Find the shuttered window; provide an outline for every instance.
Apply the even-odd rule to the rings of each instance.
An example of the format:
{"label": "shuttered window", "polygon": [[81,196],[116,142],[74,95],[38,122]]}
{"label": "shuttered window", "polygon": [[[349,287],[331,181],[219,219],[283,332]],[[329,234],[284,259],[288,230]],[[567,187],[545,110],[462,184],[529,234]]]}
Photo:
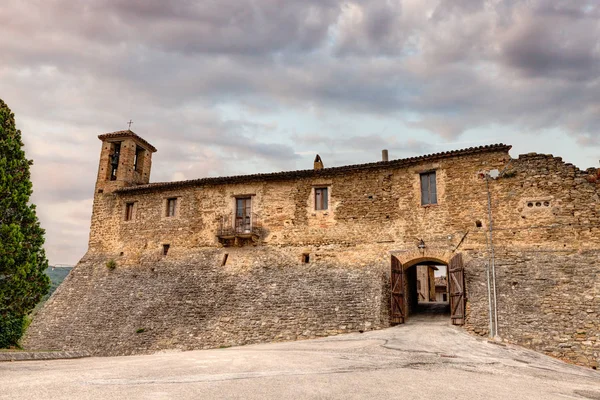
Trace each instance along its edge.
{"label": "shuttered window", "polygon": [[326,187],[324,188],[315,188],[315,210],[327,210],[328,208],[328,188]]}
{"label": "shuttered window", "polygon": [[436,176],[436,172],[434,171],[432,172],[424,173],[420,174],[421,183],[421,187],[422,205],[426,205],[437,204],[437,195]]}
{"label": "shuttered window", "polygon": [[134,203],[126,203],[125,217],[125,221],[130,221],[133,219],[133,215]]}
{"label": "shuttered window", "polygon": [[177,198],[169,198],[168,200],[167,198],[167,203],[166,216],[169,217],[174,217],[176,213]]}

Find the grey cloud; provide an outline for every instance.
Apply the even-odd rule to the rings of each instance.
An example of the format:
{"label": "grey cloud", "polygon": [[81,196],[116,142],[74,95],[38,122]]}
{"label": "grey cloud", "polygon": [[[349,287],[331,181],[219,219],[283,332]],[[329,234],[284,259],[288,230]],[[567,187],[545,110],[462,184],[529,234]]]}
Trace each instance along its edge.
{"label": "grey cloud", "polygon": [[[287,49],[302,51],[313,49],[326,39],[328,28],[335,20],[339,11],[339,4],[334,1],[294,1],[274,0],[252,1],[224,0],[166,2],[157,0],[138,2],[118,0],[100,0],[85,2],[73,2],[66,0],[53,0],[42,3],[14,8],[22,13],[18,16],[20,22],[4,26],[21,33],[31,25],[37,24],[36,32],[51,33],[59,32],[64,39],[75,42],[77,37],[84,37],[89,42],[98,42],[117,48],[122,45],[143,46],[147,48],[157,48],[167,52],[229,54],[247,54],[262,55]],[[11,21],[10,15],[0,13],[0,21]]]}
{"label": "grey cloud", "polygon": [[354,135],[341,138],[331,138],[326,135],[310,134],[297,134],[293,136],[294,142],[298,144],[303,151],[311,150],[320,153],[327,167],[361,163],[376,162],[381,160],[381,150],[388,149],[390,159],[398,159],[431,153],[440,151],[440,149],[427,142],[411,139],[403,139],[398,135],[391,133],[379,132],[366,135]]}
{"label": "grey cloud", "polygon": [[453,17],[457,15],[462,16],[462,15],[474,13],[482,11],[489,2],[485,0],[456,0],[452,1],[443,1],[438,3],[431,16],[431,20],[444,20]]}
{"label": "grey cloud", "polygon": [[347,3],[340,18],[340,22],[337,28],[337,42],[334,50],[338,55],[359,54],[397,55],[403,50],[405,43],[409,36],[410,31],[404,28],[402,18],[402,2],[367,1],[359,3]]}
{"label": "grey cloud", "polygon": [[600,6],[591,2],[585,2],[589,6],[587,13],[582,6],[576,7],[562,3],[564,7],[543,3],[532,9],[521,7],[517,8],[519,13],[513,16],[513,25],[500,36],[501,61],[502,61],[530,76],[551,75],[566,79],[587,80],[598,78],[600,69]]}
{"label": "grey cloud", "polygon": [[[324,114],[384,116],[405,122],[406,127],[430,130],[445,139],[457,138],[466,130],[495,125],[534,134],[549,129],[564,130],[585,146],[600,145],[600,7],[595,1],[491,0],[356,1],[316,0],[193,1],[53,0],[23,2],[7,0],[0,9],[0,96],[15,110],[19,124],[22,118],[29,157],[34,159],[34,191],[50,233],[85,244],[85,237],[70,236],[59,218],[82,222],[84,218],[55,213],[67,200],[90,201],[99,151],[98,133],[126,128],[125,122],[132,117],[135,130],[158,147],[153,180],[247,172],[242,159],[261,171],[301,168],[298,151],[322,151],[326,164],[377,161],[381,148],[387,147],[395,158],[432,152],[429,143],[408,142],[389,132],[367,132],[347,138],[336,128],[310,138],[301,126],[296,137],[276,125],[279,111],[291,111],[301,115],[312,110]],[[225,115],[220,108],[227,104],[245,115]]]}
{"label": "grey cloud", "polygon": [[[162,107],[176,108],[192,100],[202,102],[207,106],[232,99],[249,103],[258,98],[264,104],[298,106],[309,103],[369,113],[421,113],[438,126],[446,119],[451,126],[440,133],[446,136],[459,134],[464,129],[492,123],[523,122],[529,127],[541,126],[534,118],[528,119],[524,113],[539,106],[527,80],[545,77],[551,80],[540,83],[556,89],[550,99],[552,112],[570,110],[569,120],[558,118],[566,129],[576,126],[597,131],[593,116],[581,116],[580,100],[569,98],[575,92],[588,99],[590,89],[579,85],[579,81],[592,82],[599,77],[598,52],[598,6],[588,0],[575,6],[568,2],[516,1],[495,2],[472,0],[414,3],[367,1],[359,3],[315,2],[282,2],[267,0],[253,3],[225,2],[214,3],[178,2],[174,4],[159,2],[98,1],[64,8],[63,14],[49,6],[51,12],[67,20],[65,38],[74,37],[85,27],[76,17],[107,21],[108,31],[121,33],[110,40],[94,31],[86,36],[88,40],[75,39],[72,53],[68,54],[71,42],[61,42],[55,61],[70,74],[84,65],[90,68],[89,82],[102,80],[102,90],[133,92]],[[319,36],[310,45],[297,47],[305,27],[318,26]],[[212,28],[209,36],[196,31],[206,24]],[[98,111],[108,108],[99,102],[88,108]],[[229,37],[229,30],[244,33],[239,37]],[[46,54],[51,55],[52,44],[45,42]],[[300,47],[310,48],[312,52],[303,54]],[[78,51],[89,44],[92,51]],[[572,121],[579,113],[583,122]],[[243,51],[231,49],[238,44]],[[257,47],[247,40],[256,40]]]}

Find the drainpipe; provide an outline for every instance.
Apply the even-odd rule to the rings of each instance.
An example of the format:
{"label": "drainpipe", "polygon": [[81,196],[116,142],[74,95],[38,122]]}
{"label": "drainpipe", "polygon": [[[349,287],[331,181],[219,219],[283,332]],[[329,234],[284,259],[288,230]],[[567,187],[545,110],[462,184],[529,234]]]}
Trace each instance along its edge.
{"label": "drainpipe", "polygon": [[486,181],[486,185],[488,196],[488,205],[489,227],[489,234],[491,257],[491,273],[492,277],[493,299],[494,311],[493,309],[494,321],[494,327],[493,336],[494,338],[498,336],[498,326],[497,303],[497,292],[496,283],[495,262],[495,258],[493,238],[493,220],[492,211],[491,194],[489,184],[489,172],[485,177]]}
{"label": "drainpipe", "polygon": [[[490,273],[491,257],[489,257],[485,265],[486,269],[486,275],[488,298],[488,305],[489,327],[489,337],[492,338],[494,337],[493,309],[491,289],[491,280]],[[486,248],[491,255],[490,241],[487,232],[485,236],[486,238]],[[489,196],[488,198],[488,211],[489,209]]]}
{"label": "drainpipe", "polygon": [[[486,262],[486,276],[487,280],[488,302],[489,328],[489,337],[492,338],[494,337],[493,310],[492,301],[491,287],[490,266],[490,261]],[[486,233],[486,246],[488,250],[490,249],[489,238]]]}

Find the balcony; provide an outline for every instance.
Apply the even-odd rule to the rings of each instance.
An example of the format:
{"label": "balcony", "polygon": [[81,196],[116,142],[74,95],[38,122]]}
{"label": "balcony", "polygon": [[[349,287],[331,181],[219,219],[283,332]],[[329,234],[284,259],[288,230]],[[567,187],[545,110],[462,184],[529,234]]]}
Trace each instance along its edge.
{"label": "balcony", "polygon": [[237,245],[243,245],[247,241],[257,242],[260,237],[262,226],[259,218],[257,214],[253,213],[244,217],[237,217],[233,214],[224,215],[219,218],[219,225],[217,233],[217,237],[222,244],[226,246]]}

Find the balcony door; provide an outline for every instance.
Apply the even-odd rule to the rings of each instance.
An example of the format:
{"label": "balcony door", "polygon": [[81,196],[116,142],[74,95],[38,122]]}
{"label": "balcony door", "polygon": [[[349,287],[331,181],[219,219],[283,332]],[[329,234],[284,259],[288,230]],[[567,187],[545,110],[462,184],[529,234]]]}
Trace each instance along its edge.
{"label": "balcony door", "polygon": [[235,229],[237,233],[251,233],[251,210],[252,210],[250,197],[246,197],[244,198],[236,198],[236,208],[235,225]]}

